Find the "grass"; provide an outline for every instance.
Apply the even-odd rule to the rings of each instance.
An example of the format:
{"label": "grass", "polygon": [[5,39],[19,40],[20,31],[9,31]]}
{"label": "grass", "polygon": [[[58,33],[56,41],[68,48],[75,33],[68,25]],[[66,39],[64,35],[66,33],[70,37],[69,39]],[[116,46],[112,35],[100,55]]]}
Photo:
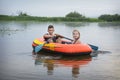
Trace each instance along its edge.
{"label": "grass", "polygon": [[68,22],[68,21],[72,22],[70,21],[75,22],[100,22],[102,21],[96,18],[78,18],[64,17],[43,17],[29,16],[12,16],[4,15],[0,15],[0,21],[53,21],[57,22],[64,21]]}

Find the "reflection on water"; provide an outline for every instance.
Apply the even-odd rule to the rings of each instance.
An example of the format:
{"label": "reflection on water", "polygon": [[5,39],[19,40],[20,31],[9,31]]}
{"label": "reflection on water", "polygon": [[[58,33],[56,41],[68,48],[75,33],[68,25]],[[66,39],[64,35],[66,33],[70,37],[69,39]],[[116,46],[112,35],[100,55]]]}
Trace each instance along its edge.
{"label": "reflection on water", "polygon": [[98,51],[94,51],[89,55],[92,57],[96,57],[100,54],[108,54],[113,53],[109,51],[105,51],[97,50]]}
{"label": "reflection on water", "polygon": [[113,22],[115,23],[111,22],[102,22],[97,24],[99,25],[97,26],[103,27],[108,29],[109,28],[116,29],[120,30],[120,22]]}
{"label": "reflection on water", "polygon": [[[17,33],[18,32],[22,32],[26,30],[28,26],[28,23],[21,21],[23,22],[16,22],[12,21],[14,22],[4,21],[0,21],[0,36],[4,36],[8,35],[9,36]],[[17,27],[16,28],[16,26],[17,26]]]}
{"label": "reflection on water", "polygon": [[97,24],[102,27],[111,27],[109,26],[114,27],[112,26],[116,27],[120,27],[120,23],[118,22],[101,22]]}
{"label": "reflection on water", "polygon": [[66,26],[73,27],[80,27],[85,26],[89,26],[89,23],[85,22],[69,22],[65,23]]}
{"label": "reflection on water", "polygon": [[34,56],[35,61],[35,65],[42,65],[47,68],[47,74],[49,75],[53,75],[54,73],[54,68],[57,67],[57,68],[60,67],[71,67],[71,71],[73,79],[74,78],[78,78],[78,77],[80,73],[80,68],[84,66],[89,64],[92,59],[90,55],[78,56],[67,56],[59,54],[55,54],[47,53],[40,51],[42,52],[40,52]]}
{"label": "reflection on water", "polygon": [[20,30],[20,32],[25,30],[16,29],[12,29],[4,27],[3,29],[1,26],[0,31],[0,36],[9,35],[9,36],[15,34],[17,33],[15,32],[19,32]]}

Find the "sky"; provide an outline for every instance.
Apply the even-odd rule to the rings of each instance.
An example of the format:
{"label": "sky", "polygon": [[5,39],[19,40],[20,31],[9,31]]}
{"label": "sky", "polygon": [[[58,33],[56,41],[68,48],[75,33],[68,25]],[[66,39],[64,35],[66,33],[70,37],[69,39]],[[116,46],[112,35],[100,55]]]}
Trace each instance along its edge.
{"label": "sky", "polygon": [[22,11],[23,12],[27,13],[29,15],[34,16],[51,17],[63,17],[67,14],[71,12],[74,12],[75,11],[87,17],[97,17],[103,14],[120,14],[120,0],[0,0],[0,14],[9,15],[18,15],[18,13]]}

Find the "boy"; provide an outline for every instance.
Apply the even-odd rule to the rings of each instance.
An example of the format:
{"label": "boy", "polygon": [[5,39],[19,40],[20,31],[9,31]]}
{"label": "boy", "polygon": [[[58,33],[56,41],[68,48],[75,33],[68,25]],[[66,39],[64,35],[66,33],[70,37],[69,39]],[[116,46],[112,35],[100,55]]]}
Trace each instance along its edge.
{"label": "boy", "polygon": [[49,25],[48,28],[48,33],[44,34],[44,36],[43,36],[45,40],[47,43],[56,42],[56,36],[59,36],[56,34],[54,34],[54,29],[53,25]]}

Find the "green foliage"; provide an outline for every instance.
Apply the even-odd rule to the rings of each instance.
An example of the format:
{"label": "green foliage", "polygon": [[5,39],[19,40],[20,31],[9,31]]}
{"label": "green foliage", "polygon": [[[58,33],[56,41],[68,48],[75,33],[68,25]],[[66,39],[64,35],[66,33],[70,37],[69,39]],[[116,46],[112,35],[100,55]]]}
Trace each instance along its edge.
{"label": "green foliage", "polygon": [[106,21],[111,21],[109,22],[114,21],[120,21],[120,15],[118,14],[111,15],[107,14],[103,15],[102,15],[98,17],[98,19]]}
{"label": "green foliage", "polygon": [[75,18],[86,18],[80,14],[79,13],[74,11],[75,12],[71,12],[69,13],[64,17]]}
{"label": "green foliage", "polygon": [[11,21],[9,20],[20,21],[65,21],[69,22],[67,21],[72,22],[80,22],[78,21],[85,22],[93,22],[100,21],[98,19],[88,18],[78,18],[64,17],[42,17],[28,16],[12,16],[4,15],[0,15],[0,20],[7,20]]}
{"label": "green foliage", "polygon": [[18,15],[19,16],[30,16],[28,14],[23,12],[19,12]]}
{"label": "green foliage", "polygon": [[73,13],[77,15],[75,15],[70,17],[69,13],[68,15],[67,13],[66,17],[42,17],[30,16],[25,13],[22,13],[22,12],[17,16],[12,16],[4,15],[0,15],[0,20],[2,21],[3,20],[7,20],[12,21],[10,20],[17,21],[58,21],[56,22],[61,21],[65,21],[69,22],[67,21],[72,22],[93,22],[108,21],[114,21],[119,22],[120,20],[120,15],[117,14],[113,15],[102,15],[98,18],[87,18],[76,12],[71,12],[70,15],[72,13],[73,15]]}

